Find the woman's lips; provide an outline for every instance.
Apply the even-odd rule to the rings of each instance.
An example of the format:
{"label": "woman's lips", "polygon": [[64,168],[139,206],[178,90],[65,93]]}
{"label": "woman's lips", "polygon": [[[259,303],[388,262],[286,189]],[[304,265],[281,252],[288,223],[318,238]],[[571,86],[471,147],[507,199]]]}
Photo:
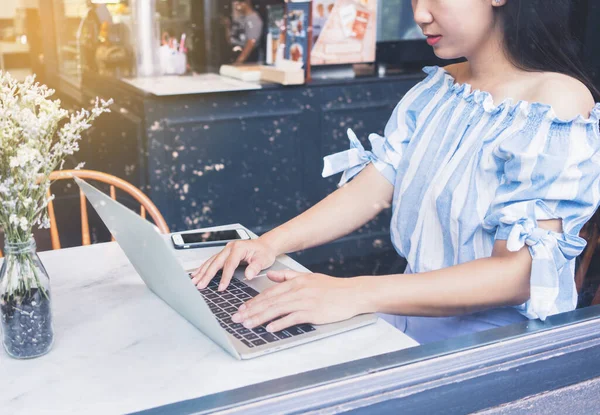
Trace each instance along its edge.
{"label": "woman's lips", "polygon": [[427,36],[427,42],[430,46],[434,46],[436,44],[441,40],[442,36],[440,35],[434,35],[432,36]]}

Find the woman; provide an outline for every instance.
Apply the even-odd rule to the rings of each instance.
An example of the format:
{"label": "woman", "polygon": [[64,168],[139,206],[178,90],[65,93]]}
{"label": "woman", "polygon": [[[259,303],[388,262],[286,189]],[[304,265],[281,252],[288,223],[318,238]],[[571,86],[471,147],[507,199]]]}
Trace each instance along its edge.
{"label": "woman", "polygon": [[385,129],[385,137],[370,135],[373,152],[366,152],[350,131],[352,150],[326,157],[324,176],[345,170],[340,185],[344,185],[311,209],[255,240],[231,243],[194,272],[194,281],[200,289],[206,286],[219,269],[223,269],[220,289],[225,289],[240,262],[247,262],[246,277],[251,278],[272,264],[277,255],[323,244],[358,229],[391,203],[392,209],[391,235],[396,250],[409,261],[405,274],[338,279],[320,274],[305,274],[289,271],[268,273],[268,278],[280,283],[240,307],[233,320],[250,328],[269,322],[267,329],[274,332],[299,323],[328,323],[375,311],[422,344],[529,319],[541,318],[574,309],[577,301],[573,275],[575,258],[586,246],[577,233],[598,207],[600,197],[599,132],[600,104],[595,105],[590,85],[578,66],[564,23],[569,7],[568,0],[413,0],[414,17],[440,59],[466,57],[468,61],[443,68],[426,67],[427,77],[408,92],[395,109]]}

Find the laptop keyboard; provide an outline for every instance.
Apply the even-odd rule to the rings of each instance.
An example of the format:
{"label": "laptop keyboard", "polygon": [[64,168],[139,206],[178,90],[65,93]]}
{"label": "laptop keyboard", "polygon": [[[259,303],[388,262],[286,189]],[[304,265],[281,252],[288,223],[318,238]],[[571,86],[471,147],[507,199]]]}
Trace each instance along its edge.
{"label": "laptop keyboard", "polygon": [[266,327],[268,323],[251,329],[247,329],[240,323],[235,323],[231,320],[231,316],[236,313],[242,304],[259,294],[258,292],[243,282],[234,278],[225,291],[219,293],[218,288],[221,277],[221,272],[220,270],[205,289],[199,290],[211,310],[218,320],[220,325],[229,333],[249,348],[260,346],[314,331],[317,329],[309,324],[302,324],[293,326],[281,331],[272,333],[267,332]]}

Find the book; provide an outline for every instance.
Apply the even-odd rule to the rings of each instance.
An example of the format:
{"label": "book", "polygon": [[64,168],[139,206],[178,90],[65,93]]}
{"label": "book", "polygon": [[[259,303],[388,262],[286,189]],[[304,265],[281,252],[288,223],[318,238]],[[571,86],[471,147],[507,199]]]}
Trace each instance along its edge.
{"label": "book", "polygon": [[261,66],[261,79],[265,81],[277,83],[284,85],[300,85],[305,83],[305,73],[304,69],[300,69],[288,70],[279,68],[272,66]]}
{"label": "book", "polygon": [[286,0],[285,23],[285,59],[302,63],[305,71],[305,78],[310,81],[310,55],[312,47],[312,1],[300,0]]}
{"label": "book", "polygon": [[222,65],[219,71],[220,75],[230,77],[244,81],[249,82],[256,82],[260,81],[261,77],[261,66],[254,64],[252,65]]}
{"label": "book", "polygon": [[271,5],[267,5],[268,23],[266,47],[266,62],[269,66],[275,64],[277,59],[281,57],[282,59],[283,50],[285,47],[285,8],[283,4],[275,4]]}

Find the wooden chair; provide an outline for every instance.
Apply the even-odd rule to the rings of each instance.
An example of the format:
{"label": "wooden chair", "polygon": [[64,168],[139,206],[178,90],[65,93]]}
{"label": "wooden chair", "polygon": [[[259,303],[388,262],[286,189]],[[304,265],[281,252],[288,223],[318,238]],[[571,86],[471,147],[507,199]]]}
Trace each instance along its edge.
{"label": "wooden chair", "polygon": [[[140,214],[142,218],[146,218],[146,213],[148,213],[156,225],[163,234],[170,233],[169,229],[161,213],[149,198],[135,186],[115,176],[97,171],[87,170],[63,170],[51,172],[50,179],[53,182],[59,180],[71,179],[75,176],[85,180],[93,180],[109,184],[110,186],[110,195],[113,200],[116,200],[116,188],[119,188],[134,198],[141,205]],[[80,190],[81,221],[82,227],[82,245],[90,245],[91,241],[90,237],[86,198],[84,193]],[[48,212],[50,223],[50,230],[51,244],[53,250],[60,249],[61,247],[55,214],[54,205],[52,201],[48,204]],[[0,250],[0,258],[3,254]]]}

